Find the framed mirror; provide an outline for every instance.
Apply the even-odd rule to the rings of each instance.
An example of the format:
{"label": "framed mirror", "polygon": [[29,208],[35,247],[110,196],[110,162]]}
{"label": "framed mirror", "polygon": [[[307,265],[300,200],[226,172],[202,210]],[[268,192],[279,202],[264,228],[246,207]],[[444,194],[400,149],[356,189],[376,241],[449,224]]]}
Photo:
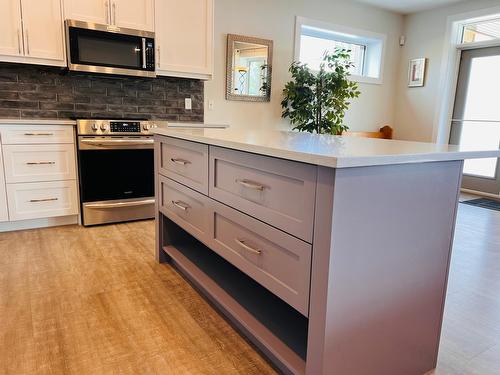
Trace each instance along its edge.
{"label": "framed mirror", "polygon": [[273,41],[269,40],[232,34],[228,34],[227,45],[226,99],[230,100],[263,102],[270,101],[272,68]]}

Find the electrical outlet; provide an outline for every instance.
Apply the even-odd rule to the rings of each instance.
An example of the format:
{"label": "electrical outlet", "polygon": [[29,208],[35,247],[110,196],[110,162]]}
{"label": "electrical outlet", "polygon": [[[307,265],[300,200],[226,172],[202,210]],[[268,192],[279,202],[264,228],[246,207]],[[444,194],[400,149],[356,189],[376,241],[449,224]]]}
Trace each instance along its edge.
{"label": "electrical outlet", "polygon": [[190,98],[185,98],[185,109],[188,110],[192,110],[192,99]]}

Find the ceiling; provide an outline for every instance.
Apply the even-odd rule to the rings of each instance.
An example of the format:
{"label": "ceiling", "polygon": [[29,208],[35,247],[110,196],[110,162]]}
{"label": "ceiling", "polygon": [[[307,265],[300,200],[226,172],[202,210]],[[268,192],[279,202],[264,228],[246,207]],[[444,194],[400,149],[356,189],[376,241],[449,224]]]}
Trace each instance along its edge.
{"label": "ceiling", "polygon": [[454,4],[468,0],[357,0],[360,2],[368,4],[389,10],[399,13],[406,14],[427,10],[439,7]]}

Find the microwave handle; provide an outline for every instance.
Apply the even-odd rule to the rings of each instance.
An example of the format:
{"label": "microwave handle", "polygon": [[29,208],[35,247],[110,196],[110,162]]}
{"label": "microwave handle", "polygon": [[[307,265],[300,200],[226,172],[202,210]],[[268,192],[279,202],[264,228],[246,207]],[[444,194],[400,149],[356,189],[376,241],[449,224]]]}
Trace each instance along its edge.
{"label": "microwave handle", "polygon": [[146,64],[146,38],[142,38],[142,68],[145,69],[146,69],[147,65]]}

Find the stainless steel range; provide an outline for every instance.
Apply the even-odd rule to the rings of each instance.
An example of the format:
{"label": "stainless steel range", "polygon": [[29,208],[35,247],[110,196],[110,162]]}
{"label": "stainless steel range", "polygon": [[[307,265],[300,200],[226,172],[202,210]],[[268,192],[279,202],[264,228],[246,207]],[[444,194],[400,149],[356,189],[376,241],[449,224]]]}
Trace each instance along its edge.
{"label": "stainless steel range", "polygon": [[160,126],[167,126],[166,122],[151,121],[123,120],[77,120],[79,171],[79,178],[82,222],[84,226],[154,218],[154,144],[151,129]]}

